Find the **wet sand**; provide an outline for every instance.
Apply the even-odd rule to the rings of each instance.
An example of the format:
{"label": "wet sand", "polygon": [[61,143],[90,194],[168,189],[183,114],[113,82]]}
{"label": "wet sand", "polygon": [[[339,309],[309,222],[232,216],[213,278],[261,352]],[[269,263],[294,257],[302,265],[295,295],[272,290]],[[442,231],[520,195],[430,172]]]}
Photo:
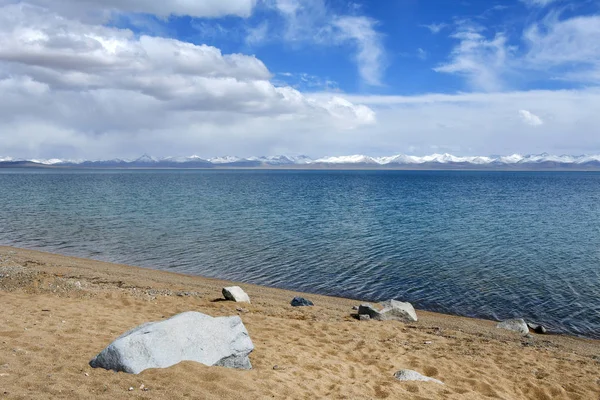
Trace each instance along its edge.
{"label": "wet sand", "polygon": [[[495,322],[437,314],[418,310],[419,322],[408,324],[392,321],[359,321],[352,317],[352,307],[361,301],[305,294],[316,306],[295,308],[289,305],[291,299],[300,293],[245,284],[238,284],[250,295],[252,305],[222,301],[221,288],[233,284],[229,282],[0,246],[0,398],[21,399],[76,398],[121,399],[265,399],[269,398],[394,399],[600,399],[600,341],[553,335],[533,335],[529,338],[495,328]],[[90,368],[87,362],[120,334],[144,322],[161,320],[185,311],[198,311],[214,316],[240,315],[256,348],[250,357],[254,369],[247,371],[205,366],[188,361],[163,370],[148,370],[137,376]],[[446,385],[424,382],[398,382],[392,375],[400,369],[411,369],[443,381]]]}

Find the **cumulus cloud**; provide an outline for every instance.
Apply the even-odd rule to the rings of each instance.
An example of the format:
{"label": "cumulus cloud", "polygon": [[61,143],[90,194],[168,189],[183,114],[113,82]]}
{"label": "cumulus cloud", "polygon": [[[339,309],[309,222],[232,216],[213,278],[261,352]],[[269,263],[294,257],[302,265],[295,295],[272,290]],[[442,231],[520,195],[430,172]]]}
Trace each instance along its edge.
{"label": "cumulus cloud", "polygon": [[543,122],[541,118],[527,110],[519,110],[519,114],[524,122],[529,125],[534,126],[539,126],[543,124]]}
{"label": "cumulus cloud", "polygon": [[[19,4],[0,7],[0,132],[11,132],[11,139],[2,135],[5,152],[12,147],[20,152],[49,150],[48,135],[52,136],[53,147],[63,150],[85,142],[94,145],[92,152],[110,147],[112,151],[122,153],[130,141],[153,142],[158,150],[173,147],[163,142],[178,141],[183,148],[209,142],[217,135],[227,138],[238,137],[244,132],[249,141],[264,134],[263,130],[277,129],[280,136],[291,134],[307,124],[321,130],[346,130],[373,123],[375,119],[373,111],[364,106],[343,102],[333,96],[325,99],[309,97],[288,86],[275,86],[270,80],[272,75],[264,64],[255,57],[241,54],[223,54],[215,47],[188,43],[166,38],[134,35],[131,31],[91,24],[67,18],[42,7]],[[100,136],[105,144],[101,146],[95,142]],[[12,140],[18,131],[19,140]]]}

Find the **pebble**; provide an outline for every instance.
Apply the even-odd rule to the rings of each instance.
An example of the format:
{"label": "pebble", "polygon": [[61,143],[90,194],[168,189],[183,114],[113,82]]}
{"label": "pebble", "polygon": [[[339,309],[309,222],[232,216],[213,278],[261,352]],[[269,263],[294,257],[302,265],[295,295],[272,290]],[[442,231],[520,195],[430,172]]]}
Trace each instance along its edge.
{"label": "pebble", "polygon": [[132,391],[135,389],[132,387],[131,387],[127,390]]}
{"label": "pebble", "polygon": [[84,375],[87,377],[89,376],[89,373],[86,372]]}
{"label": "pebble", "polygon": [[427,344],[432,344],[432,341],[425,341],[424,344],[429,345]]}

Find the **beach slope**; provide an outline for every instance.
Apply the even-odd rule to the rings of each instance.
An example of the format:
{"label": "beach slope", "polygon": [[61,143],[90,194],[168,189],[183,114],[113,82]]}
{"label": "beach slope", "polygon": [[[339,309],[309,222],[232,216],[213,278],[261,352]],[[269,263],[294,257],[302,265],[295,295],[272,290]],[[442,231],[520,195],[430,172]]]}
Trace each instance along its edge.
{"label": "beach slope", "polygon": [[[527,338],[495,328],[495,322],[436,314],[417,310],[420,322],[407,324],[394,321],[359,321],[352,317],[352,307],[361,301],[303,294],[315,303],[314,307],[290,307],[291,298],[301,293],[237,283],[251,296],[252,304],[222,301],[221,289],[233,283],[229,282],[0,246],[0,398],[21,399],[76,398],[114,399],[242,399],[290,398],[305,399],[325,398],[338,399],[600,399],[600,342],[563,336],[537,335]],[[214,316],[240,315],[256,348],[250,356],[253,370],[237,370],[185,362],[164,370],[148,370],[136,376],[90,368],[88,362],[113,340],[126,331],[145,322],[162,320],[185,311],[197,311]],[[444,385],[428,382],[399,382],[393,376],[399,369],[410,369],[442,381]]]}

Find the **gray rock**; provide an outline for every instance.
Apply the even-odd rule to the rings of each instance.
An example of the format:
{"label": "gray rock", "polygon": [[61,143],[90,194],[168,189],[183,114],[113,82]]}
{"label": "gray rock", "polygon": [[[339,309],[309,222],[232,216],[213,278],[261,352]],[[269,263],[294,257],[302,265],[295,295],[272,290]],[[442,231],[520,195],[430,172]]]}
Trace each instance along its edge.
{"label": "gray rock", "polygon": [[389,300],[378,304],[383,308],[380,310],[375,309],[371,304],[360,304],[358,311],[359,317],[362,315],[368,315],[371,319],[378,320],[395,320],[403,322],[417,322],[417,316],[413,307],[410,303],[393,300]]}
{"label": "gray rock", "polygon": [[222,293],[225,299],[232,301],[239,302],[245,302],[250,303],[249,296],[238,286],[233,286],[231,287],[226,287],[222,289]]}
{"label": "gray rock", "polygon": [[432,378],[423,375],[415,371],[411,370],[401,370],[394,374],[395,378],[401,381],[424,381],[433,382],[444,385],[442,381]]}
{"label": "gray rock", "polygon": [[371,318],[368,314],[364,314],[360,315],[359,313],[359,320],[362,321],[367,321],[371,319]]}
{"label": "gray rock", "polygon": [[149,368],[166,368],[184,361],[194,361],[210,366],[221,366],[233,368],[250,369],[251,365],[248,356],[254,347],[245,327],[238,316],[216,318],[197,312],[184,312],[164,321],[145,323],[125,333],[113,342],[88,363],[91,367],[137,374]]}
{"label": "gray rock", "polygon": [[532,323],[527,323],[527,326],[536,333],[539,334],[545,334],[547,333],[547,329],[544,326]]}
{"label": "gray rock", "polygon": [[495,327],[499,328],[520,333],[523,335],[529,334],[529,329],[527,323],[522,319],[511,319],[498,323]]}
{"label": "gray rock", "polygon": [[360,306],[353,306],[352,309],[358,311],[359,307]]}
{"label": "gray rock", "polygon": [[365,303],[366,304],[361,304],[358,309],[358,311],[359,317],[363,315],[367,315],[372,319],[380,319],[380,315],[379,311],[374,308],[371,304]]}
{"label": "gray rock", "polygon": [[418,320],[415,310],[411,303],[406,302],[402,302],[394,300],[389,300],[379,304],[384,308],[379,312],[381,320],[396,320],[404,322],[417,322]]}
{"label": "gray rock", "polygon": [[302,297],[294,297],[292,301],[291,300],[291,305],[295,307],[306,306],[312,306],[314,305],[312,301],[309,300]]}

